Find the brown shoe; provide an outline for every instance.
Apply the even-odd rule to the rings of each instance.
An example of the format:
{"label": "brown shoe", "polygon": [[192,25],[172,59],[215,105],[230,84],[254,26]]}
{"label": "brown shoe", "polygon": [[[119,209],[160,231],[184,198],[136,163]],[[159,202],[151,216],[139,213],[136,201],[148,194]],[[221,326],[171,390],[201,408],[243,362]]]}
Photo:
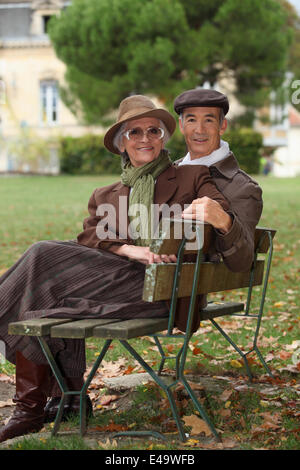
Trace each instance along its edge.
{"label": "brown shoe", "polygon": [[19,436],[33,432],[37,432],[43,427],[44,419],[44,409],[47,399],[49,387],[50,373],[51,371],[49,365],[38,365],[28,360],[18,351],[16,354],[16,394],[13,400],[17,405],[12,416],[8,423],[0,429],[0,442]]}

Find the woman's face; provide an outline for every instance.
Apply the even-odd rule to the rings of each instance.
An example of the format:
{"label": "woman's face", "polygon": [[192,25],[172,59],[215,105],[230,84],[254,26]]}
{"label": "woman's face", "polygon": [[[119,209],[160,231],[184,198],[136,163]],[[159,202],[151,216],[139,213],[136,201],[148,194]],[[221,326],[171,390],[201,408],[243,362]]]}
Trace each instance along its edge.
{"label": "woman's face", "polygon": [[[145,133],[150,128],[160,128],[160,123],[158,119],[149,117],[146,117],[135,120],[127,121],[124,133],[125,132],[134,130],[130,139],[123,135],[120,149],[123,153],[126,150],[130,159],[132,166],[138,167],[157,159],[163,147],[163,139],[155,136],[155,129],[151,132]],[[142,133],[137,129],[140,129],[144,132]]]}

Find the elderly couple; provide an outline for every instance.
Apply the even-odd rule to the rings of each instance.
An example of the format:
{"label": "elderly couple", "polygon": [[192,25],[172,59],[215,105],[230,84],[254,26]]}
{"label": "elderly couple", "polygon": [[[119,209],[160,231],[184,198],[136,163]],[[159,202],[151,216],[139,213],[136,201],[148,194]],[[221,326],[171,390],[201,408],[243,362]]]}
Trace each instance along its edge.
{"label": "elderly couple", "polygon": [[[176,122],[170,113],[156,107],[150,99],[141,95],[130,96],[120,103],[118,120],[106,133],[104,143],[108,150],[122,157],[121,181],[105,187],[95,189],[88,204],[89,217],[84,220],[83,229],[76,241],[42,241],[31,246],[23,255],[0,279],[0,339],[5,343],[7,359],[16,365],[16,379],[15,410],[10,420],[0,431],[0,442],[19,435],[39,431],[44,423],[54,420],[61,394],[38,342],[32,337],[9,336],[7,330],[10,322],[39,317],[86,318],[126,318],[167,316],[169,311],[164,301],[149,303],[142,301],[142,293],[145,265],[149,263],[176,262],[176,255],[155,255],[149,249],[149,220],[140,217],[139,237],[128,236],[128,227],[131,217],[130,208],[139,203],[150,209],[151,205],[180,204],[182,217],[196,218],[200,207],[204,221],[212,225],[216,234],[212,255],[214,260],[221,256],[230,270],[241,271],[249,269],[253,258],[254,230],[262,211],[261,190],[257,183],[241,170],[227,143],[220,139],[227,126],[225,116],[229,108],[227,96],[213,90],[195,89],[186,91],[176,98],[174,108],[179,117],[179,126],[187,144],[188,154],[173,164],[164,146],[175,130]],[[83,340],[48,339],[48,344],[60,367],[70,390],[82,389],[85,367],[85,350]],[[105,215],[98,209],[108,204],[116,208],[115,230],[99,238],[99,226]],[[184,332],[186,318],[185,299],[178,306],[176,325]],[[63,414],[78,413],[79,400],[76,394],[65,407]],[[127,218],[118,220],[120,196],[127,201]],[[205,299],[199,298],[198,307],[205,304]],[[92,413],[90,401],[87,396],[88,411]],[[199,326],[197,317],[194,330]]]}

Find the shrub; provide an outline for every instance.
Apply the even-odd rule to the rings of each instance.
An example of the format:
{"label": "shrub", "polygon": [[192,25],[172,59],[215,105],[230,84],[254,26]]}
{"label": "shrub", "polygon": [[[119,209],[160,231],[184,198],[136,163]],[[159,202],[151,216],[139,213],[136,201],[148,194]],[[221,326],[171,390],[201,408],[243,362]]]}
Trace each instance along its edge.
{"label": "shrub", "polygon": [[[260,161],[263,142],[261,134],[249,128],[240,128],[238,129],[234,129],[226,132],[222,138],[229,143],[231,151],[235,154],[241,168],[249,174],[258,174],[260,171]],[[185,156],[187,152],[187,150],[183,136],[178,129],[176,131],[166,146],[170,153],[170,155],[173,161]]]}
{"label": "shrub", "polygon": [[[61,172],[72,174],[121,174],[121,166],[120,157],[112,154],[105,149],[103,142],[103,136],[93,135],[87,135],[79,138],[67,137],[61,138],[59,148]],[[260,160],[263,143],[261,134],[249,128],[240,128],[227,131],[222,138],[228,142],[242,169],[248,173],[253,174],[258,174],[260,170]],[[185,141],[183,136],[177,128],[174,134],[166,146],[173,161],[178,159],[184,157],[187,152]]]}
{"label": "shrub", "polygon": [[167,142],[166,147],[169,150],[171,159],[174,161],[185,156],[187,152],[187,148],[185,142],[184,137],[181,133],[178,128],[177,128],[170,140]]}
{"label": "shrub", "polygon": [[103,136],[93,135],[87,135],[78,138],[68,137],[64,137],[60,139],[59,152],[61,172],[71,174],[109,174],[120,174],[121,170],[121,166],[120,157],[112,154],[105,149],[103,142]]}
{"label": "shrub", "polygon": [[234,154],[237,159],[242,170],[250,174],[259,174],[260,170],[260,162],[261,154],[263,146],[263,139],[261,134],[249,128],[241,128],[239,129],[234,129],[226,132],[222,138],[224,140],[228,142],[231,150]]}

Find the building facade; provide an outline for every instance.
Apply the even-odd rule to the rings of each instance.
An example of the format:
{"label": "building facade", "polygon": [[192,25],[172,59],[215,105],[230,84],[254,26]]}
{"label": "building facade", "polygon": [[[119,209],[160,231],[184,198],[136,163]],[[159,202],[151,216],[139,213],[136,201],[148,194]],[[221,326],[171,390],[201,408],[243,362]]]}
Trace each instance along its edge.
{"label": "building facade", "polygon": [[[256,130],[260,132],[263,136],[263,143],[265,147],[272,150],[271,165],[271,172],[274,176],[281,177],[292,177],[300,175],[300,114],[287,97],[285,104],[280,105],[272,103],[272,95],[271,97],[271,104],[268,108],[260,110],[255,126]],[[268,118],[268,124],[263,125],[262,115]]]}
{"label": "building facade", "polygon": [[70,3],[62,0],[0,0],[0,172],[32,172],[51,173],[55,174],[59,172],[59,164],[57,154],[57,141],[60,136],[80,136],[84,134],[102,132],[101,127],[82,125],[64,104],[59,96],[59,88],[64,82],[65,65],[57,57],[47,34],[47,24],[52,15],[56,15]]}

